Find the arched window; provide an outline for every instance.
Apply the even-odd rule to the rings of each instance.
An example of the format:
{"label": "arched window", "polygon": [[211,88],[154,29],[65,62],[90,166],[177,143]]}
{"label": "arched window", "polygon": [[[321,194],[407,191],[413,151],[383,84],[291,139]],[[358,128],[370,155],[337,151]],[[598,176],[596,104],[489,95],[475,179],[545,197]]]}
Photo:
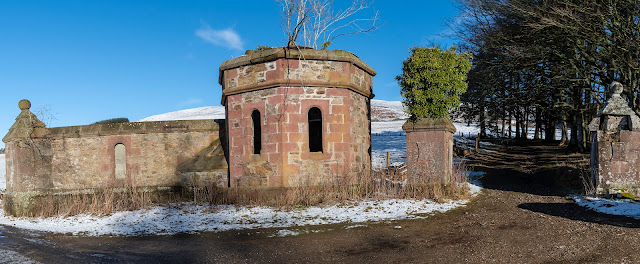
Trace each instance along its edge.
{"label": "arched window", "polygon": [[322,135],[322,114],[320,109],[316,107],[312,107],[308,112],[309,132],[309,148],[310,152],[323,152]]}
{"label": "arched window", "polygon": [[252,119],[253,127],[253,140],[254,154],[260,154],[261,148],[261,130],[260,113],[258,110],[254,110],[251,115]]}
{"label": "arched window", "polygon": [[115,177],[117,179],[122,179],[126,178],[126,148],[124,144],[120,143],[115,145]]}

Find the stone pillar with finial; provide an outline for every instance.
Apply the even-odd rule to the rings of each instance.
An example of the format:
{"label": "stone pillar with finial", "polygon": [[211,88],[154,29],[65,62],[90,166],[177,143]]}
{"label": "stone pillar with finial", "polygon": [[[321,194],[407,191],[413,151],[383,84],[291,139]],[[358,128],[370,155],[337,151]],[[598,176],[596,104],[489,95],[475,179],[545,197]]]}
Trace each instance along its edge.
{"label": "stone pillar with finial", "polygon": [[20,113],[4,138],[2,139],[5,144],[6,172],[6,192],[3,203],[5,212],[15,215],[17,211],[32,210],[28,208],[34,205],[28,201],[31,199],[25,197],[25,193],[35,191],[48,189],[52,187],[51,176],[51,156],[50,141],[46,140],[47,129],[44,123],[37,118],[30,110],[31,104],[28,100],[24,99],[19,102]]}
{"label": "stone pillar with finial", "polygon": [[611,95],[600,112],[594,117],[589,125],[591,140],[591,156],[590,160],[591,176],[590,184],[584,187],[600,194],[614,194],[629,197],[640,197],[640,117],[629,106],[627,102],[621,95],[623,91],[623,85],[618,82],[613,82],[609,87]]}

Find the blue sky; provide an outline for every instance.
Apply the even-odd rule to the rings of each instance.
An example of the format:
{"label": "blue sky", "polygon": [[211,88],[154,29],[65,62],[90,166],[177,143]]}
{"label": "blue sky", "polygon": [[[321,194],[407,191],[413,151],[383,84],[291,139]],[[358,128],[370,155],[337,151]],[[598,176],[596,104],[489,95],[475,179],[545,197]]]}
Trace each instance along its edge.
{"label": "blue sky", "polygon": [[[51,126],[83,125],[114,117],[127,117],[133,121],[152,115],[196,107],[220,105],[221,88],[218,82],[218,68],[223,61],[243,55],[246,49],[255,49],[257,45],[274,46],[287,45],[281,26],[280,4],[274,0],[216,1],[56,1],[0,0],[0,137],[4,136],[20,111],[17,105],[20,99],[29,99],[32,103],[32,113],[45,108],[50,117],[42,117]],[[378,0],[372,6],[380,13],[381,28],[371,33],[337,38],[329,48],[347,50],[357,55],[378,72],[373,87],[377,100],[401,100],[400,91],[394,77],[401,73],[401,62],[408,56],[410,47],[438,45],[444,48],[453,44],[454,40],[442,36],[448,33],[447,22],[454,20],[458,12],[452,0],[434,1],[400,1]],[[338,6],[349,2],[345,0],[336,0]]]}

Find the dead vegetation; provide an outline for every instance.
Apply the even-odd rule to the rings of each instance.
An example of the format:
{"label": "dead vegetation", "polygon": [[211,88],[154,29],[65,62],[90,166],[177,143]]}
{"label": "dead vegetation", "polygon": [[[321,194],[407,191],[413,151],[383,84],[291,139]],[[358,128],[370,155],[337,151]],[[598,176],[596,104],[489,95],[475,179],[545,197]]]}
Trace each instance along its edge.
{"label": "dead vegetation", "polygon": [[131,211],[158,204],[180,202],[189,202],[214,205],[229,204],[245,206],[269,206],[283,208],[290,208],[356,202],[366,200],[405,199],[431,199],[437,201],[448,199],[462,199],[468,197],[468,188],[466,184],[468,174],[464,164],[458,164],[454,170],[456,174],[449,181],[424,178],[416,180],[408,180],[402,168],[394,167],[368,173],[353,174],[343,177],[339,175],[320,181],[308,177],[296,187],[282,188],[241,187],[235,188],[222,188],[214,186],[193,186],[170,189],[162,189],[146,187],[137,187],[135,183],[130,183],[123,187],[115,187],[58,194],[39,199],[33,211],[35,217],[60,216],[67,216],[87,213],[95,215],[109,215],[119,211]]}

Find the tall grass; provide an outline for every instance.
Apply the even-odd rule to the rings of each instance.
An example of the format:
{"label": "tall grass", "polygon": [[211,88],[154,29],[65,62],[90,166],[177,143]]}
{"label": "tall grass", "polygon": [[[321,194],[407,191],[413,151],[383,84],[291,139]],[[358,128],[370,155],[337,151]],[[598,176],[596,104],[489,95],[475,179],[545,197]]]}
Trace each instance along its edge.
{"label": "tall grass", "polygon": [[328,179],[320,179],[311,176],[302,178],[296,187],[278,188],[250,187],[221,188],[214,185],[200,186],[188,186],[171,190],[161,190],[150,187],[139,187],[134,183],[129,183],[122,187],[113,186],[105,188],[71,192],[39,197],[37,202],[33,203],[36,207],[30,210],[33,214],[27,216],[66,216],[87,213],[95,215],[109,215],[119,211],[127,211],[141,209],[155,204],[179,202],[191,202],[203,204],[226,204],[256,206],[267,206],[287,208],[355,202],[365,200],[408,199],[431,199],[442,202],[445,198],[458,199],[467,197],[468,193],[466,169],[463,164],[456,166],[454,175],[450,179],[422,177],[408,180],[406,174],[394,168],[380,170],[369,173],[351,173],[344,175],[334,175]]}
{"label": "tall grass", "polygon": [[468,187],[466,183],[468,176],[465,165],[461,163],[454,168],[454,174],[451,179],[422,177],[415,179],[407,179],[406,174],[392,168],[375,171],[371,173],[352,173],[345,175],[335,175],[327,179],[319,179],[312,177],[303,177],[296,187],[280,188],[251,188],[247,187],[225,188],[220,188],[213,186],[193,187],[193,201],[214,204],[228,204],[258,206],[291,207],[322,205],[367,200],[404,199],[432,199],[438,201],[442,201],[447,198],[454,199],[460,199],[468,197]]}

